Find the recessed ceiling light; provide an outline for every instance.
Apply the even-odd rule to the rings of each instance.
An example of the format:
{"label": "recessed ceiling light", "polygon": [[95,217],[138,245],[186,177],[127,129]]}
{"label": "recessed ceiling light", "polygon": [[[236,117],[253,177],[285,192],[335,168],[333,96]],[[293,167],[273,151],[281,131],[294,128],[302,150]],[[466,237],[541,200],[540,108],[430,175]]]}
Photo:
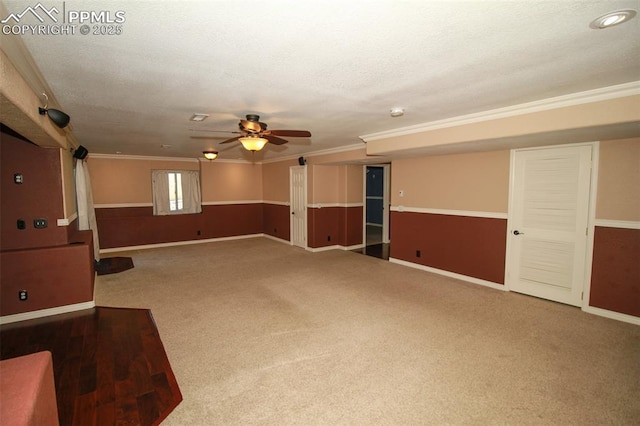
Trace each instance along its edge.
{"label": "recessed ceiling light", "polygon": [[194,113],[194,114],[190,119],[190,121],[200,122],[205,120],[209,115],[208,114],[198,113]]}
{"label": "recessed ceiling light", "polygon": [[636,11],[632,9],[625,9],[611,12],[601,16],[592,21],[589,26],[593,29],[603,29],[611,27],[625,22],[631,19],[636,16]]}

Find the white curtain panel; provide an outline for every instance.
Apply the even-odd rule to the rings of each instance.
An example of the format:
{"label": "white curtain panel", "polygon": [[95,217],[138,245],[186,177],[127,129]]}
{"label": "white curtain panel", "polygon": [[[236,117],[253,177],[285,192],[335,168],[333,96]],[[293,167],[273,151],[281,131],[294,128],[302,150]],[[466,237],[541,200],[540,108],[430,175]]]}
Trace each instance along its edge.
{"label": "white curtain panel", "polygon": [[100,261],[100,249],[97,224],[93,200],[90,178],[87,166],[86,161],[82,160],[77,160],[75,170],[76,192],[78,215],[78,224],[79,230],[92,230],[93,235],[94,257],[95,261]]}
{"label": "white curtain panel", "polygon": [[170,208],[169,192],[168,173],[170,172],[163,170],[152,170],[153,206],[153,215],[168,215],[171,213]]}
{"label": "white curtain panel", "polygon": [[182,185],[183,201],[184,205],[183,209],[183,213],[199,213],[202,211],[201,202],[200,177],[198,171],[183,171],[182,174]]}

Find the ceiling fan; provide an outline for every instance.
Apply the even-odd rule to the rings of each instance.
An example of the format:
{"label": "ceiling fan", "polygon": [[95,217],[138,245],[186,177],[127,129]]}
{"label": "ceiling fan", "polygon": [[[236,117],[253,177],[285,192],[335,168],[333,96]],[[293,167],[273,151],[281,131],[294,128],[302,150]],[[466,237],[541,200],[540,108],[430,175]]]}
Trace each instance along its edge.
{"label": "ceiling fan", "polygon": [[[252,114],[246,114],[246,120],[240,120],[239,125],[239,131],[229,132],[224,133],[236,133],[240,135],[221,142],[219,144],[225,144],[240,141],[244,148],[253,152],[261,150],[267,143],[271,143],[275,145],[279,145],[286,144],[288,141],[278,136],[293,137],[311,137],[311,132],[304,130],[268,130],[266,123],[260,122],[260,115]],[[201,131],[218,132],[211,130],[199,130]]]}

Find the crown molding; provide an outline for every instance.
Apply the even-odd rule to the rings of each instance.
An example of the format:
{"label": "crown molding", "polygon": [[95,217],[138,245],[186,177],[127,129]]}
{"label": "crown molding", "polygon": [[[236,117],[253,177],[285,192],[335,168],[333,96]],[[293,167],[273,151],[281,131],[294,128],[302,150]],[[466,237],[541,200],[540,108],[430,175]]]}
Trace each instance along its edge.
{"label": "crown molding", "polygon": [[365,145],[361,143],[357,143],[340,147],[308,152],[308,153],[280,157],[272,159],[261,161],[262,164],[279,162],[283,161],[296,160],[301,156],[305,157],[312,157],[316,156],[347,152],[365,148]]}
{"label": "crown molding", "polygon": [[619,98],[631,96],[640,95],[640,81],[633,82],[586,91],[541,100],[517,105],[485,111],[436,121],[379,132],[361,136],[359,137],[366,142],[447,128],[517,116],[538,112]]}
{"label": "crown molding", "polygon": [[165,157],[153,156],[135,155],[109,154],[89,153],[89,158],[104,159],[131,160],[160,161],[189,162],[195,163],[200,162],[206,163],[213,162],[233,163],[250,164],[254,164],[244,160],[239,160],[221,159],[211,160],[196,158],[174,157]]}

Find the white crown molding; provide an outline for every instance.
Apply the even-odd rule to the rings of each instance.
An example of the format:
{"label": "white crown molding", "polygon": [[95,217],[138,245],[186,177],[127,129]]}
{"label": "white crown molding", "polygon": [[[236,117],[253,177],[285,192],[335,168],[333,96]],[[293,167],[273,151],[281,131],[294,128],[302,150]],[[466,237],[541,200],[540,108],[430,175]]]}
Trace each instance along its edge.
{"label": "white crown molding", "polygon": [[561,108],[636,95],[640,95],[640,81],[628,83],[560,96],[522,104],[475,113],[436,121],[379,132],[361,136],[359,137],[366,142],[418,133],[488,121]]}
{"label": "white crown molding", "polygon": [[254,164],[254,163],[248,161],[242,160],[221,159],[211,160],[212,161],[202,158],[169,157],[135,155],[111,154],[89,153],[88,159],[93,159],[128,160],[160,161],[188,162],[193,163],[201,162],[206,163],[212,162],[225,163]]}
{"label": "white crown molding", "polygon": [[260,164],[265,164],[286,161],[292,160],[296,160],[301,156],[305,157],[305,158],[309,157],[325,155],[348,152],[366,148],[361,142],[356,144],[348,145],[340,147],[314,151],[298,155],[294,155],[279,157],[274,159],[264,160]]}

